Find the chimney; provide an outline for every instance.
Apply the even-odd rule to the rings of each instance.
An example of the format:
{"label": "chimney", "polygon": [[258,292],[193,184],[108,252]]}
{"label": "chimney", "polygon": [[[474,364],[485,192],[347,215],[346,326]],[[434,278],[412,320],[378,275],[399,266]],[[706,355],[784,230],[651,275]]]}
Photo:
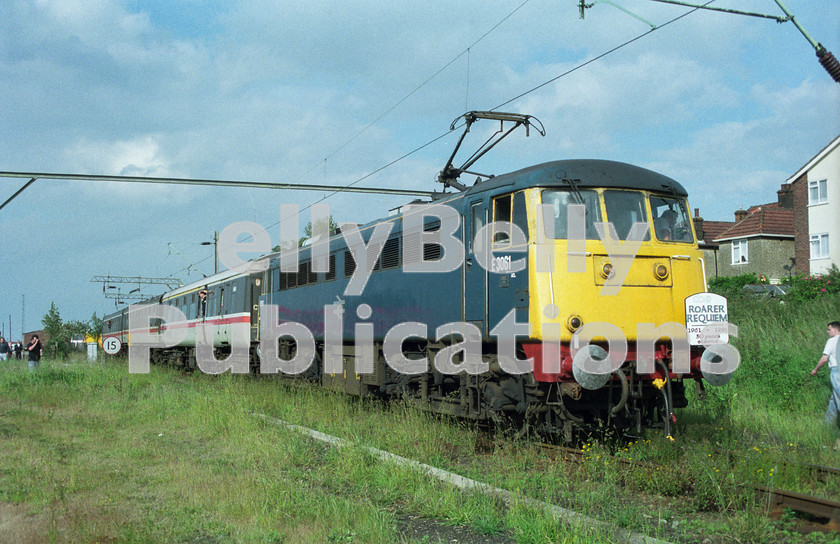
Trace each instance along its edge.
{"label": "chimney", "polygon": [[704,233],[703,226],[704,220],[699,214],[699,208],[695,208],[694,212],[694,216],[693,220],[697,238],[699,240],[704,240]]}
{"label": "chimney", "polygon": [[778,199],[778,204],[780,208],[787,209],[793,209],[793,190],[791,184],[782,184],[780,189],[777,193]]}
{"label": "chimney", "polygon": [[735,212],[735,220],[736,224],[740,222],[747,217],[748,213],[747,211],[742,208],[736,211]]}

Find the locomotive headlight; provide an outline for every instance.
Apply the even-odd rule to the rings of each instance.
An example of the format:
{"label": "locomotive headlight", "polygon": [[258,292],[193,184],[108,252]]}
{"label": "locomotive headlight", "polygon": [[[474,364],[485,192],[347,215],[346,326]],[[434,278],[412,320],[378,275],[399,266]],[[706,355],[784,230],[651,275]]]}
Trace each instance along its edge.
{"label": "locomotive headlight", "polygon": [[659,280],[665,280],[668,276],[669,272],[666,265],[660,263],[654,266],[654,273],[655,277]]}
{"label": "locomotive headlight", "polygon": [[607,262],[602,266],[601,275],[604,279],[606,279],[610,278],[613,274],[613,266],[611,263]]}
{"label": "locomotive headlight", "polygon": [[567,318],[566,322],[566,326],[568,330],[574,333],[578,330],[583,326],[583,322],[579,315],[572,315]]}

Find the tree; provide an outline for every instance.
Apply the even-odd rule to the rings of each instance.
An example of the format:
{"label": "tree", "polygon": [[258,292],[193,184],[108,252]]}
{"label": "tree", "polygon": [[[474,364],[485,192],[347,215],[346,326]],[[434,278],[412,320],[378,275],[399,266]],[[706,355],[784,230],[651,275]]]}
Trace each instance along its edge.
{"label": "tree", "polygon": [[64,330],[68,339],[72,340],[73,338],[86,337],[89,331],[89,324],[87,321],[75,320],[74,321],[70,321],[64,324]]}
{"label": "tree", "polygon": [[76,337],[90,337],[98,341],[101,335],[102,319],[98,318],[95,312],[89,321],[75,320],[63,322],[58,309],[52,302],[50,309],[42,320],[45,334],[49,339],[45,344],[53,353],[64,354],[68,351],[71,340]]}
{"label": "tree", "polygon": [[[302,247],[313,235],[313,225],[311,220],[304,229],[304,236],[299,238],[298,243],[298,247]],[[335,235],[338,231],[339,226],[331,216],[328,217],[324,222],[328,221],[329,236]],[[286,250],[282,245],[277,245],[272,248],[272,252],[280,252]]]}
{"label": "tree", "polygon": [[64,325],[58,309],[52,301],[50,309],[42,320],[45,334],[48,338],[46,346],[56,353],[65,353],[67,350],[67,345],[70,338]]}
{"label": "tree", "polygon": [[96,312],[94,312],[91,318],[87,323],[88,327],[85,335],[94,339],[94,341],[99,341],[101,337],[102,325],[102,319],[97,316]]}

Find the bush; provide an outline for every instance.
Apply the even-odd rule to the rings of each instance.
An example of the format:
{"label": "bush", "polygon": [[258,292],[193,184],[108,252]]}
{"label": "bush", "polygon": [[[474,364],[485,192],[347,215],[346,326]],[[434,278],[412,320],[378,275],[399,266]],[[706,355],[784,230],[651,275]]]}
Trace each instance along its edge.
{"label": "bush", "polygon": [[811,300],[840,293],[840,270],[834,264],[827,274],[809,276],[799,275],[791,277],[789,282],[793,288],[786,297],[792,300],[801,301]]}
{"label": "bush", "polygon": [[718,276],[710,279],[708,283],[709,291],[722,295],[728,299],[740,297],[744,294],[743,288],[746,285],[759,283],[759,277],[753,273],[749,273],[736,276]]}
{"label": "bush", "polygon": [[735,276],[718,276],[709,280],[708,284],[710,289],[716,290],[742,289],[744,285],[760,283],[757,275],[753,273],[747,273]]}

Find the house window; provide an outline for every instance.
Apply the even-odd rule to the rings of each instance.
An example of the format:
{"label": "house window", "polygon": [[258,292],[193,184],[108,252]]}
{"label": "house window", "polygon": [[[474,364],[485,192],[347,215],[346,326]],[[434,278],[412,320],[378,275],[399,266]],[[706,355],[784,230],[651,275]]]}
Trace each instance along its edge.
{"label": "house window", "polygon": [[747,240],[736,240],[732,242],[732,265],[744,264],[748,263],[748,253]]}
{"label": "house window", "polygon": [[809,205],[821,204],[827,202],[827,179],[815,181],[809,181]]}
{"label": "house window", "polygon": [[815,259],[828,258],[829,256],[828,236],[827,232],[822,234],[815,234],[810,236],[810,258]]}

